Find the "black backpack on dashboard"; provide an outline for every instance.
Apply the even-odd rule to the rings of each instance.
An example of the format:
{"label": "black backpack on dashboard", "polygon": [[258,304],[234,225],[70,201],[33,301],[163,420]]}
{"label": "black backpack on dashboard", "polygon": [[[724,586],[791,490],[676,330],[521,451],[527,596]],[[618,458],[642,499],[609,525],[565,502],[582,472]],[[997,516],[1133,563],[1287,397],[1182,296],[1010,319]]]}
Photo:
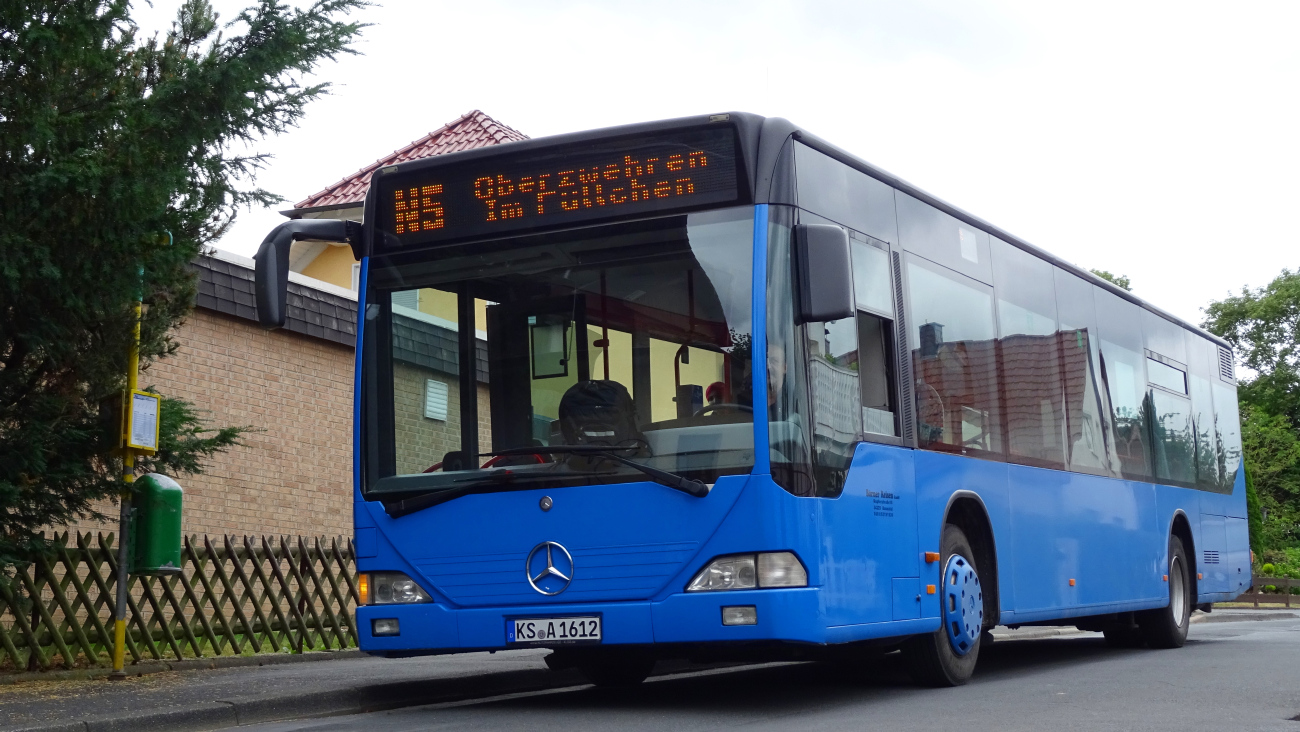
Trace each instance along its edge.
{"label": "black backpack on dashboard", "polygon": [[644,444],[644,438],[638,429],[635,405],[627,389],[621,383],[610,380],[590,380],[577,383],[566,391],[559,404],[559,423],[564,440],[567,445],[588,445],[618,447],[636,447]]}

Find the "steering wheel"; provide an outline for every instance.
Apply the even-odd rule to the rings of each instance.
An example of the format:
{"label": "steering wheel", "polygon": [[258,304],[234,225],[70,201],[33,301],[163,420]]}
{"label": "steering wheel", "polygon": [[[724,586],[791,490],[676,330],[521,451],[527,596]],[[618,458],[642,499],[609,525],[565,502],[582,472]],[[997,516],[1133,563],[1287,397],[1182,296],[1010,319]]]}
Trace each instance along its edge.
{"label": "steering wheel", "polygon": [[702,416],[712,411],[724,408],[733,409],[745,412],[753,413],[753,408],[749,406],[735,403],[717,403],[705,406],[693,413],[692,417],[697,417]]}
{"label": "steering wheel", "polygon": [[[481,469],[492,467],[506,460],[513,458],[523,458],[532,457],[532,462],[513,463],[514,465],[537,464],[543,464],[550,461],[544,459],[543,454],[537,453],[532,454],[512,455],[508,456],[502,455],[494,456],[482,465]],[[442,467],[443,463],[440,461],[421,472],[424,473],[430,473],[439,471]]]}

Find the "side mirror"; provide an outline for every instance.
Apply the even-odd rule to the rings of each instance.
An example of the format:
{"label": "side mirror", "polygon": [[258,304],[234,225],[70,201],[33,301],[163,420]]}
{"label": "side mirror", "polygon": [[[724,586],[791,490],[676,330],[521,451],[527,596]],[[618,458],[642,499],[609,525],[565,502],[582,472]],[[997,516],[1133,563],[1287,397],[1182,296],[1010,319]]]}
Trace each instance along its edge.
{"label": "side mirror", "polygon": [[263,328],[274,329],[283,327],[286,321],[289,258],[292,241],[306,239],[354,243],[360,241],[361,225],[356,222],[327,219],[299,219],[282,223],[266,236],[255,257],[255,285],[258,319]]}
{"label": "side mirror", "polygon": [[849,239],[845,230],[837,226],[827,225],[797,225],[795,229],[795,265],[797,284],[796,323],[833,321],[852,316],[856,312],[852,284],[852,268]]}

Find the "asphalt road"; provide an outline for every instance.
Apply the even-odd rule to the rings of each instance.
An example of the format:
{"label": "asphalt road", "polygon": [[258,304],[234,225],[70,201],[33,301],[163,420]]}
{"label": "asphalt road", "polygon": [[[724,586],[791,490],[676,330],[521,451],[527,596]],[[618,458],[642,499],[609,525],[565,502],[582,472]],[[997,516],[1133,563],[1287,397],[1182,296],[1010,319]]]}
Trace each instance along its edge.
{"label": "asphalt road", "polygon": [[1194,625],[1185,648],[1167,651],[1110,649],[1096,633],[1059,639],[1000,641],[984,651],[975,676],[967,686],[954,689],[923,689],[912,686],[896,654],[854,667],[813,664],[783,664],[658,677],[630,690],[601,690],[585,686],[352,716],[262,725],[250,729],[288,731],[364,730],[371,732],[450,729],[507,732],[514,730],[699,730],[728,728],[822,730],[1106,730],[1207,730],[1300,732],[1300,619],[1261,621],[1208,622]]}

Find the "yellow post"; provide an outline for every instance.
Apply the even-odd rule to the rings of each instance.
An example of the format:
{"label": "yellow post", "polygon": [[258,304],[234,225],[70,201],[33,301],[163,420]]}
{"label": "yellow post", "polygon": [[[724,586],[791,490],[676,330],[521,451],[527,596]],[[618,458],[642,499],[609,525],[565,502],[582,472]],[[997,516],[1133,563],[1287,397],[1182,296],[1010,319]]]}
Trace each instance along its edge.
{"label": "yellow post", "polygon": [[[124,662],[126,629],[128,569],[129,558],[128,535],[135,462],[135,450],[125,446],[123,456],[123,485],[120,495],[120,524],[118,554],[116,606],[114,629],[113,668],[110,679],[125,679]],[[134,336],[129,353],[127,399],[138,387],[139,355],[142,307],[138,299],[134,306]],[[123,410],[130,409],[130,403],[124,400]]]}

